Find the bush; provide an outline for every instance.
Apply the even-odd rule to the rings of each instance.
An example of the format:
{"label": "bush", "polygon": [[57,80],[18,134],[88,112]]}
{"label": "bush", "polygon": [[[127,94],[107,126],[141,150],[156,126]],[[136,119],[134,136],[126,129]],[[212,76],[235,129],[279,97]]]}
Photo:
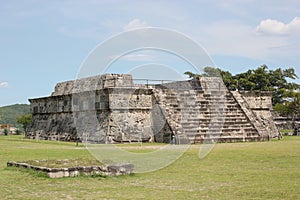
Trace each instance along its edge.
{"label": "bush", "polygon": [[16,131],[16,135],[20,135],[21,133],[22,132],[18,129],[16,129],[15,133]]}
{"label": "bush", "polygon": [[8,129],[5,128],[3,131],[4,135],[8,135],[9,132]]}

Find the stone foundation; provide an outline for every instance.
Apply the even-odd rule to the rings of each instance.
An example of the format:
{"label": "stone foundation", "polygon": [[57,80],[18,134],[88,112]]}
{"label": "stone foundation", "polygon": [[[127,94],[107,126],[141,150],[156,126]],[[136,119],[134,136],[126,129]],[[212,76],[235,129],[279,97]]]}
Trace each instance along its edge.
{"label": "stone foundation", "polygon": [[55,178],[72,177],[84,175],[87,176],[97,175],[106,176],[117,176],[121,175],[132,174],[134,170],[134,168],[133,164],[115,165],[103,166],[79,166],[75,167],[57,168],[53,168],[43,167],[31,165],[25,162],[8,162],[7,165],[9,167],[19,167],[36,170],[37,171],[45,172],[48,176],[50,178]]}

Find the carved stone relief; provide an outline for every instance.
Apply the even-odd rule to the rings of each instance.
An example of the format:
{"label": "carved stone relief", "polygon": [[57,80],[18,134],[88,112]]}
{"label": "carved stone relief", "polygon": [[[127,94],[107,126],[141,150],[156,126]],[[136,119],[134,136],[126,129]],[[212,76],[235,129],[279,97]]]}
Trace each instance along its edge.
{"label": "carved stone relief", "polygon": [[110,131],[109,136],[113,136],[113,140],[117,142],[121,142],[142,141],[149,141],[152,137],[150,115],[149,111],[140,112],[134,111],[132,112],[114,112],[110,114],[109,121]]}

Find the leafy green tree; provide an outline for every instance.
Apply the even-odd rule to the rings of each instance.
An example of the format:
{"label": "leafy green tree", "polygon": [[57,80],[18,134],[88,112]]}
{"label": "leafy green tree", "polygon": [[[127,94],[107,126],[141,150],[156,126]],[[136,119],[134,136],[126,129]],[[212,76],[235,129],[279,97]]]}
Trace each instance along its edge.
{"label": "leafy green tree", "polygon": [[208,66],[206,67],[204,67],[203,71],[205,72],[201,75],[208,77],[220,77],[221,75],[221,70],[218,68],[216,68]]}
{"label": "leafy green tree", "polygon": [[237,86],[238,81],[236,81],[233,77],[233,76],[230,72],[226,71],[224,71],[220,70],[220,74],[226,87],[230,90],[233,90],[238,87]]}
{"label": "leafy green tree", "polygon": [[19,135],[21,134],[21,131],[18,129],[16,129],[16,134]]}
{"label": "leafy green tree", "polygon": [[184,74],[189,76],[189,78],[193,78],[205,76],[203,77],[219,77],[222,75],[220,74],[222,71],[220,69],[211,67],[209,66],[206,67],[204,67],[203,72],[202,74],[196,74],[189,71],[185,72]]}
{"label": "leafy green tree", "polygon": [[193,73],[189,71],[185,72],[184,74],[189,76],[189,78],[193,78],[200,77],[200,75],[198,74]]}
{"label": "leafy green tree", "polygon": [[274,110],[282,116],[291,117],[293,122],[293,126],[295,127],[295,119],[300,117],[300,92],[294,91],[288,91],[284,93],[283,97],[286,97],[282,99],[285,100],[281,103],[277,103],[274,107]]}
{"label": "leafy green tree", "polygon": [[249,70],[246,72],[234,75],[233,78],[237,83],[237,85],[234,81],[234,85],[237,87],[235,89],[243,90],[247,90],[254,91],[252,90],[276,91],[282,88],[291,90],[292,89],[296,89],[299,87],[297,84],[288,82],[288,78],[291,79],[296,79],[297,77],[293,68],[291,68],[283,70],[279,68],[275,70],[269,70],[267,66],[263,65],[253,70]]}
{"label": "leafy green tree", "polygon": [[32,115],[30,114],[27,114],[19,116],[16,118],[17,123],[21,124],[26,134],[27,131],[27,128],[29,124],[30,124],[32,119]]}
{"label": "leafy green tree", "polygon": [[4,135],[8,135],[8,131],[9,133],[8,129],[5,128],[3,131]]}

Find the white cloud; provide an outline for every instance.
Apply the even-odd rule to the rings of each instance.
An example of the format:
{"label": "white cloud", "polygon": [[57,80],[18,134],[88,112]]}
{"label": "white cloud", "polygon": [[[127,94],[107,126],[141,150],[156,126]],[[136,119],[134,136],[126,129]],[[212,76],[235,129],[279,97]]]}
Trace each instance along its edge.
{"label": "white cloud", "polygon": [[258,27],[257,26],[257,31],[261,33],[276,35],[291,35],[300,34],[300,17],[295,17],[292,21],[286,24],[280,21],[272,19],[268,19],[261,21]]}
{"label": "white cloud", "polygon": [[141,54],[130,54],[128,55],[124,55],[126,56],[122,57],[122,59],[130,61],[155,61],[156,59],[155,57],[151,55]]}
{"label": "white cloud", "polygon": [[111,59],[118,59],[128,61],[150,61],[148,62],[153,61],[158,61],[158,58],[153,55],[145,54],[138,54],[134,53],[132,54],[128,54],[120,57],[116,55],[112,56],[111,55]]}
{"label": "white cloud", "polygon": [[123,30],[126,31],[135,29],[139,28],[148,27],[148,24],[144,21],[139,20],[141,19],[133,19],[133,20],[128,23],[128,24],[123,27]]}
{"label": "white cloud", "polygon": [[[258,60],[271,61],[281,59],[290,60],[290,57],[295,57],[295,50],[290,49],[292,44],[296,49],[299,43],[298,39],[292,36],[282,37],[278,37],[278,35],[258,34],[255,26],[251,26],[237,21],[220,21],[220,22],[207,25],[204,30],[202,29],[198,30],[197,41],[204,46],[207,50],[209,54],[214,55],[219,55],[236,56],[245,57]],[[288,56],[285,59],[284,56]]]}
{"label": "white cloud", "polygon": [[0,82],[0,88],[4,88],[8,87],[8,82]]}

